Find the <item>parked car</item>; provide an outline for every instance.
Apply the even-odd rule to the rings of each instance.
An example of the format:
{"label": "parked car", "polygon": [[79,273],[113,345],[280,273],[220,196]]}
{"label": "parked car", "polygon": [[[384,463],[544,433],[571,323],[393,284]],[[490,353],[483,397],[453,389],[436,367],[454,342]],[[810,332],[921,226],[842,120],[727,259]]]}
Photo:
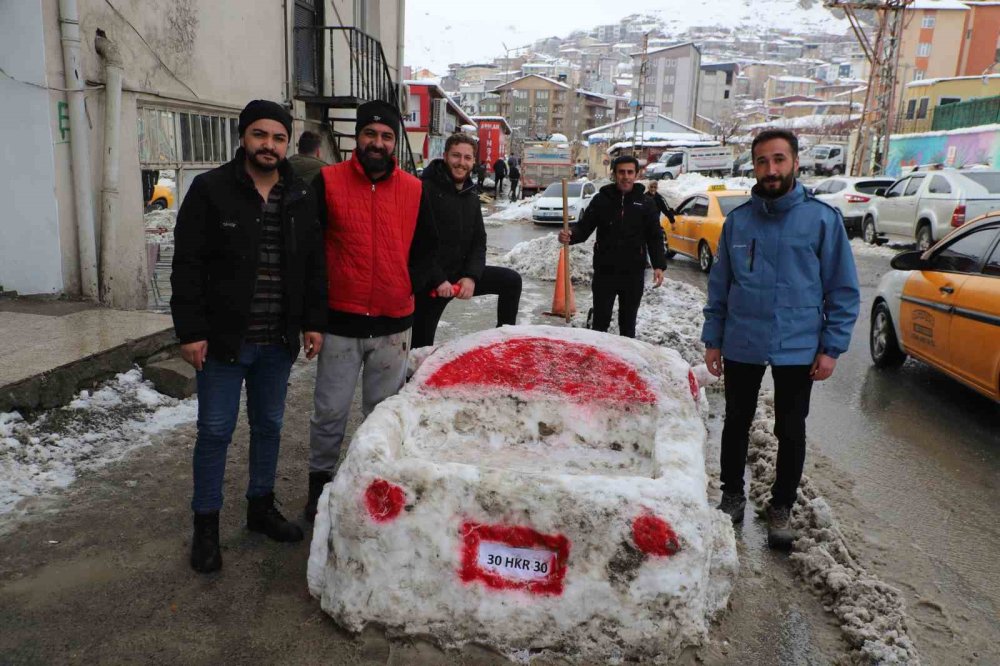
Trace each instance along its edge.
{"label": "parked car", "polygon": [[860,235],[864,216],[870,202],[875,196],[876,190],[889,188],[893,182],[891,178],[835,176],[818,183],[812,190],[816,198],[827,203],[840,211],[849,237],[855,235]]}
{"label": "parked car", "polygon": [[709,273],[718,250],[718,243],[726,216],[735,208],[749,200],[751,193],[747,190],[730,190],[724,185],[713,185],[705,192],[693,195],[682,201],[676,210],[675,221],[672,225],[665,216],[661,216],[661,225],[664,231],[667,255],[670,259],[678,253],[697,260],[702,271]]}
{"label": "parked car", "polygon": [[936,241],[944,237],[952,228],[961,226],[967,220],[1000,208],[1000,171],[990,170],[958,171],[951,168],[938,170],[913,172],[896,180],[882,195],[874,197],[864,215],[863,234],[866,241],[873,244],[887,238],[897,238],[917,242],[919,250],[926,250]]}
{"label": "parked car", "polygon": [[879,368],[900,366],[909,354],[994,400],[1000,401],[1000,214],[995,213],[981,218],[953,231],[929,250],[902,252],[890,262],[893,269],[882,278],[872,308],[869,342],[872,361]]}
{"label": "parked car", "polygon": [[752,176],[753,172],[753,167],[750,150],[746,150],[741,153],[733,160],[733,164],[731,172],[732,176],[737,177],[741,176],[746,177]]}
{"label": "parked car", "polygon": [[146,204],[146,211],[172,209],[174,206],[174,187],[172,181],[159,180],[155,185],[150,199]]}
{"label": "parked car", "polygon": [[[532,206],[532,220],[537,224],[563,224],[563,210],[562,187],[561,183],[551,183]],[[593,182],[583,180],[567,183],[568,192],[569,221],[574,222],[578,220],[596,193],[596,187]]]}

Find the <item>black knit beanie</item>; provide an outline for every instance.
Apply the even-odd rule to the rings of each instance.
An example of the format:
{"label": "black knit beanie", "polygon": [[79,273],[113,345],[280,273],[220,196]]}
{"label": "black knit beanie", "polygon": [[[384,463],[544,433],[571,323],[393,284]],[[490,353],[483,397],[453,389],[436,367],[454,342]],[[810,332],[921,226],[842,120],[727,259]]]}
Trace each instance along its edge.
{"label": "black knit beanie", "polygon": [[362,129],[366,126],[372,123],[381,123],[391,127],[398,140],[400,122],[401,120],[399,111],[393,106],[381,100],[375,100],[367,102],[358,107],[357,114],[356,129],[355,136],[359,135]]}
{"label": "black knit beanie", "polygon": [[247,104],[239,116],[238,131],[241,137],[248,126],[261,119],[270,119],[281,123],[285,128],[290,139],[292,131],[292,116],[283,106],[268,100],[254,100]]}

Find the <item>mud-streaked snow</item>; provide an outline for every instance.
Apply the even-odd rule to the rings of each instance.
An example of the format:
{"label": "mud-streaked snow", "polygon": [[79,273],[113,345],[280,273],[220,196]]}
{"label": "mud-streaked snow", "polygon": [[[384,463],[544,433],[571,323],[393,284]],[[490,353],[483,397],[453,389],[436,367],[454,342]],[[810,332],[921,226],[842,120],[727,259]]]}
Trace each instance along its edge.
{"label": "mud-streaked snow", "polygon": [[17,505],[22,499],[46,494],[70,485],[81,472],[97,469],[121,458],[136,448],[149,445],[153,435],[181,424],[194,422],[197,412],[196,399],[178,401],[155,391],[150,382],[143,380],[139,369],[135,368],[105,383],[93,391],[82,390],[69,405],[43,413],[38,419],[28,422],[18,412],[0,413],[0,518],[15,511]]}
{"label": "mud-streaked snow", "polygon": [[[792,525],[799,535],[790,558],[794,568],[811,590],[822,598],[825,606],[840,621],[843,632],[855,651],[855,664],[918,664],[920,660],[915,645],[908,635],[906,610],[901,593],[866,571],[853,554],[849,539],[843,534],[830,506],[819,493],[808,475],[803,475],[799,488],[799,495],[792,514]],[[773,395],[767,392],[762,394],[751,430],[748,458],[751,469],[750,498],[759,506],[764,507],[774,479],[778,443],[774,433]]]}
{"label": "mud-streaked snow", "polygon": [[[446,646],[477,641],[516,658],[537,650],[595,662],[633,657],[664,660],[706,637],[711,616],[725,607],[737,566],[732,525],[707,502],[704,455],[705,431],[689,386],[688,365],[674,351],[587,330],[531,326],[496,329],[464,337],[428,355],[402,393],[380,404],[357,431],[341,469],[320,500],[308,568],[309,588],[339,623],[355,632],[372,621],[404,634],[428,635]],[[596,349],[623,361],[654,394],[654,402],[597,402],[583,403],[557,390],[536,388],[548,376],[543,368],[521,388],[489,382],[496,361],[484,361],[481,380],[441,389],[432,380],[455,360],[514,341],[540,338],[560,347]],[[554,539],[568,539],[567,570],[558,589],[539,593],[526,587],[495,587],[467,575],[468,557],[483,559],[480,543],[502,548],[501,542],[468,540],[486,526],[524,540],[524,528]],[[634,521],[643,515],[665,519],[677,534],[679,549],[667,556],[641,551]],[[399,487],[398,512],[389,520],[378,520],[366,498],[380,480]],[[603,365],[589,373],[574,365],[566,376],[585,385],[606,378]]]}
{"label": "mud-streaked snow", "polygon": [[851,240],[851,247],[854,254],[860,256],[869,256],[886,257],[890,259],[901,252],[914,249],[914,243],[891,242],[881,245],[874,245],[866,243],[862,238],[855,238]]}
{"label": "mud-streaked snow", "polygon": [[532,211],[532,207],[538,195],[515,202],[500,200],[495,203],[498,210],[484,219],[487,226],[496,226],[500,223],[507,221],[518,220],[531,220]]}
{"label": "mud-streaked snow", "polygon": [[[558,234],[554,233],[518,243],[509,252],[499,259],[498,263],[518,271],[522,276],[549,281],[555,281],[559,255],[562,245],[558,240]],[[570,275],[573,282],[590,281],[593,275],[593,241],[570,246]]]}

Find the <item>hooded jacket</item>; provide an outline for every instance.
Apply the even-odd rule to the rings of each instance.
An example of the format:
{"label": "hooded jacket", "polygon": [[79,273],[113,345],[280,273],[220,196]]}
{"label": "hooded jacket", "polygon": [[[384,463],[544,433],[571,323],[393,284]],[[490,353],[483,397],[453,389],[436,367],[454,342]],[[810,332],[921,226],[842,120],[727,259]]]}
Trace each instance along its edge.
{"label": "hooded jacket", "polygon": [[461,188],[457,190],[444,159],[435,159],[423,170],[422,179],[425,191],[435,223],[438,243],[434,266],[431,270],[431,285],[439,284],[446,279],[451,283],[467,276],[478,283],[486,263],[486,236],[481,206],[477,189],[471,178],[467,177]]}
{"label": "hooded jacket", "polygon": [[[171,311],[176,332],[181,344],[207,339],[209,356],[234,363],[247,330],[256,281],[260,238],[261,198],[244,168],[245,154],[241,147],[232,161],[195,178],[179,210],[175,230],[175,248],[171,278]],[[326,277],[319,227],[316,220],[314,201],[306,184],[295,176],[287,161],[282,161],[278,168],[285,183],[280,212],[283,246],[282,285],[284,292],[284,339],[293,359],[299,352],[299,333],[305,331],[323,331],[326,324]]]}
{"label": "hooded jacket", "polygon": [[836,358],[847,350],[859,307],[860,297],[855,263],[839,211],[809,195],[798,181],[792,190],[775,200],[762,197],[755,186],[749,201],[731,211],[724,223],[718,247],[717,260],[710,273],[702,340],[709,348],[721,348],[724,358],[746,363],[781,365],[810,365],[818,352]]}
{"label": "hooded jacket", "polygon": [[583,242],[596,230],[597,234],[594,251],[594,271],[622,273],[645,270],[647,253],[653,268],[665,270],[666,266],[663,232],[659,222],[659,213],[652,199],[644,195],[645,189],[642,184],[635,184],[630,192],[623,193],[612,183],[601,188],[586,209],[580,221],[571,226],[571,244]]}

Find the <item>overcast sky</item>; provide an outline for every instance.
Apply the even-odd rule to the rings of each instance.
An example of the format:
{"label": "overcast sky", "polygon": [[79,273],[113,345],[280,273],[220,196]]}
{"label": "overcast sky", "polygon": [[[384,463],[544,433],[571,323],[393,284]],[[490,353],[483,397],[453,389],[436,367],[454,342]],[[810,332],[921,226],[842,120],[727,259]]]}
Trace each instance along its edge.
{"label": "overcast sky", "polygon": [[405,46],[405,64],[425,67],[443,76],[449,63],[491,59],[504,53],[503,43],[512,48],[528,45],[541,37],[556,36],[564,37],[574,30],[615,22],[627,15],[638,12],[649,6],[665,6],[663,1],[635,0],[619,5],[609,0],[577,0],[571,3],[564,0],[514,0],[462,2],[451,0],[407,0],[406,5]]}

